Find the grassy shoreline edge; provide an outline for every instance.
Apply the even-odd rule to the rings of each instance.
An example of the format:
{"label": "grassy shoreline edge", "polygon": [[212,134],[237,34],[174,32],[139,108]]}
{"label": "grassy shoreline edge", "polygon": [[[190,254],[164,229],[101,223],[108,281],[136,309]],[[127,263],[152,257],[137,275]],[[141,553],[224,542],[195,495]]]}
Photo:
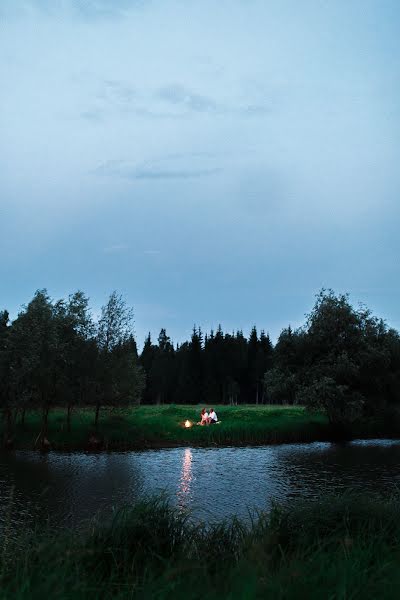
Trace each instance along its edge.
{"label": "grassy shoreline edge", "polygon": [[[68,431],[65,411],[62,407],[53,409],[49,416],[48,449],[59,451],[116,451],[165,448],[186,446],[201,447],[268,445],[290,443],[331,442],[365,438],[399,437],[399,430],[396,423],[377,420],[360,423],[349,428],[333,427],[323,413],[308,413],[304,407],[267,405],[217,406],[216,408],[221,424],[206,427],[194,426],[187,430],[182,424],[187,419],[196,424],[200,410],[200,406],[186,405],[164,405],[160,406],[139,406],[126,409],[103,409],[98,430],[93,428],[93,409],[83,408],[74,411],[71,421],[71,431]],[[9,449],[34,449],[40,429],[40,412],[28,411],[25,416],[24,423],[16,422],[8,445]]]}

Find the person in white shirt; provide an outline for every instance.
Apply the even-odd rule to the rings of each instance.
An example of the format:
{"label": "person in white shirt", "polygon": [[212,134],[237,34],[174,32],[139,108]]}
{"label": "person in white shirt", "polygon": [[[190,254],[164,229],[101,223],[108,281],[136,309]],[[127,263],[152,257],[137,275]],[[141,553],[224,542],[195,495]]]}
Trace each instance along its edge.
{"label": "person in white shirt", "polygon": [[209,424],[212,424],[217,423],[218,420],[217,415],[214,409],[212,408],[210,409],[209,418]]}
{"label": "person in white shirt", "polygon": [[203,408],[201,412],[201,420],[200,424],[203,425],[207,425],[209,422],[209,415],[205,408]]}

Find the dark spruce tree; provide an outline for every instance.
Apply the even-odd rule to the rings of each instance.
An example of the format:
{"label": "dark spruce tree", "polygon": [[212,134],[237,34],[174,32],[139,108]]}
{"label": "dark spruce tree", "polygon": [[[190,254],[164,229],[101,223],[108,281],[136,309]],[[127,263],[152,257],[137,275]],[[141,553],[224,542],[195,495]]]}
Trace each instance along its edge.
{"label": "dark spruce tree", "polygon": [[150,375],[157,351],[157,346],[152,343],[150,331],[145,340],[142,352],[139,358],[139,363],[142,367],[145,374],[145,388],[143,396],[143,402],[146,404],[150,404],[154,403],[154,400],[152,390],[153,387],[151,382]]}
{"label": "dark spruce tree", "polygon": [[149,381],[148,386],[150,390],[151,397],[156,404],[160,404],[173,402],[176,383],[175,366],[175,351],[170,339],[167,335],[165,329],[161,329],[158,339],[158,346],[156,347],[154,356],[149,373]]}
{"label": "dark spruce tree", "polygon": [[187,391],[188,394],[186,402],[195,404],[204,402],[204,384],[203,345],[203,336],[200,328],[194,327],[188,349],[187,363],[188,373],[188,379],[189,387]]}

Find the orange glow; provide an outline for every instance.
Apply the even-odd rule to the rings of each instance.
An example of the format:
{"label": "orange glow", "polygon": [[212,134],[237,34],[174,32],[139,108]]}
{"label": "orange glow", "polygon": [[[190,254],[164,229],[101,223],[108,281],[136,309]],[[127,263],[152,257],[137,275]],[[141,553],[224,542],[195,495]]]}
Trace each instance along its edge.
{"label": "orange glow", "polygon": [[190,428],[192,425],[192,423],[188,420],[186,420],[185,423],[185,428]]}

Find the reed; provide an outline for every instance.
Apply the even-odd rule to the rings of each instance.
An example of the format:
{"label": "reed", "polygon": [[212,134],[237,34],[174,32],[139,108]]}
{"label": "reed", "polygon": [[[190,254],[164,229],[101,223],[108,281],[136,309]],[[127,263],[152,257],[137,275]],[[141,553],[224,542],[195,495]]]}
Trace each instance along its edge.
{"label": "reed", "polygon": [[5,560],[1,572],[1,598],[20,600],[44,597],[55,599],[74,598],[131,599],[187,600],[227,598],[232,599],[275,598],[282,599],[315,598],[360,599],[366,597],[397,598],[400,592],[400,575],[398,567],[400,532],[400,498],[365,498],[348,493],[343,496],[276,506],[268,514],[260,514],[249,526],[236,519],[207,526],[197,525],[184,514],[171,507],[165,499],[150,499],[130,508],[121,509],[109,523],[94,522],[79,531],[68,532],[49,529],[26,535],[23,544],[18,539],[18,554],[9,543],[6,550],[13,560]]}

